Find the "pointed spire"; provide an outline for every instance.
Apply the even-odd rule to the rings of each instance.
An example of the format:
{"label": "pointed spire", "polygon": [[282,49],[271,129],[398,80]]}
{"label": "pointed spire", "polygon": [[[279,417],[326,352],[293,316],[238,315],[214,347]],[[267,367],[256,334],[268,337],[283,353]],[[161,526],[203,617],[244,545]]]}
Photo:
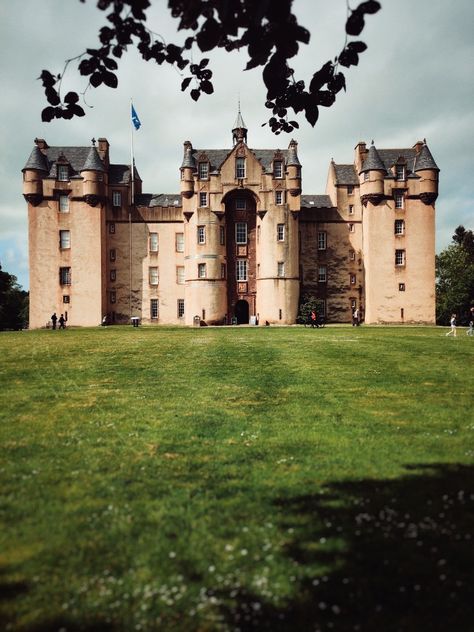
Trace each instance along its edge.
{"label": "pointed spire", "polygon": [[240,105],[240,99],[239,97],[238,106],[238,112],[237,117],[232,130],[233,142],[234,146],[237,142],[241,141],[247,142],[247,128],[241,114]]}
{"label": "pointed spire", "polygon": [[192,145],[190,141],[184,141],[184,154],[182,163],[181,168],[189,168],[196,169],[196,163],[193,154],[193,149]]}
{"label": "pointed spire", "polygon": [[372,139],[372,143],[368,151],[367,156],[362,166],[360,173],[363,173],[367,171],[374,170],[382,171],[386,174],[386,168],[374,144],[374,142]]}
{"label": "pointed spire", "polygon": [[414,172],[425,170],[435,170],[440,171],[436,164],[430,151],[426,144],[426,140],[424,140],[424,143],[419,153],[416,157]]}
{"label": "pointed spire", "polygon": [[49,172],[48,162],[46,157],[41,151],[36,144],[29,157],[25,166],[22,171],[29,170],[35,170],[40,171]]}
{"label": "pointed spire", "polygon": [[105,169],[96,148],[94,144],[90,149],[86,159],[82,168],[80,171],[100,171],[104,172]]}
{"label": "pointed spire", "polygon": [[287,166],[296,166],[300,167],[301,165],[300,161],[299,161],[297,153],[297,148],[298,144],[293,138],[290,142],[288,150],[287,161]]}

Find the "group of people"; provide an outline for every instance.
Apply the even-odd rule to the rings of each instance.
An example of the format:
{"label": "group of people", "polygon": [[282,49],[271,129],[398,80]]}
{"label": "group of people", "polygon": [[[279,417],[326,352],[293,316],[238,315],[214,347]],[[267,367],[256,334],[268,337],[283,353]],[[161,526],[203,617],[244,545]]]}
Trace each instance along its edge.
{"label": "group of people", "polygon": [[51,315],[52,330],[53,329],[54,331],[57,327],[57,323],[59,323],[59,329],[65,329],[66,324],[66,320],[67,320],[61,312],[59,319],[58,318],[55,312]]}
{"label": "group of people", "polygon": [[[444,335],[456,337],[457,333],[456,334],[457,322],[457,313],[452,313],[450,321],[450,330]],[[474,332],[474,306],[471,306],[469,313],[469,326],[466,332],[467,335],[472,336]]]}

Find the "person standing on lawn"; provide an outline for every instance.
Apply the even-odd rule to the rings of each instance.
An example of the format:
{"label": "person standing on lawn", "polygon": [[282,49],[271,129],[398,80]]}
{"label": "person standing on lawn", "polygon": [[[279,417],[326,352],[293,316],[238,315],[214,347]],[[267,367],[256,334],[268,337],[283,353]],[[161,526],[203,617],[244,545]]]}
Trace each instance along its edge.
{"label": "person standing on lawn", "polygon": [[450,320],[450,324],[451,328],[450,331],[447,332],[446,335],[447,336],[453,335],[453,337],[456,337],[456,315],[457,314],[453,313]]}
{"label": "person standing on lawn", "polygon": [[51,315],[52,329],[54,330],[56,329],[57,317],[56,313],[55,312]]}

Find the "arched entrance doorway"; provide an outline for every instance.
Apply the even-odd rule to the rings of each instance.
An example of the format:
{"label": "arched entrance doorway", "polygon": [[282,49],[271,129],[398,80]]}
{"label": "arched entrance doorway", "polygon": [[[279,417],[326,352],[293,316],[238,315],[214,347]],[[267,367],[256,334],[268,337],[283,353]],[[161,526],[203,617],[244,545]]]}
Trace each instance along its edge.
{"label": "arched entrance doorway", "polygon": [[238,300],[235,306],[235,316],[237,320],[237,324],[249,324],[249,303],[245,300]]}

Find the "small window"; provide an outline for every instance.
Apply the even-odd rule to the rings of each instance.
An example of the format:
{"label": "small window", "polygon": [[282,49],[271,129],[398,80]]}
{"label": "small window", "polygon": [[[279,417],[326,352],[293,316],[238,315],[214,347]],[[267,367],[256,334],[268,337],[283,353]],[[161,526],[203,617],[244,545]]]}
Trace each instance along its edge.
{"label": "small window", "polygon": [[404,292],[405,290],[405,283],[399,283],[399,290],[400,292]]}
{"label": "small window", "polygon": [[176,252],[184,252],[184,233],[176,233]]}
{"label": "small window", "polygon": [[245,222],[237,222],[235,226],[235,234],[236,244],[238,244],[242,245],[247,244],[247,223]]}
{"label": "small window", "polygon": [[110,249],[109,252],[109,260],[112,262],[116,260],[116,250],[114,249]]}
{"label": "small window", "polygon": [[258,226],[257,227],[257,243],[260,243],[260,235],[261,229],[260,225]]}
{"label": "small window", "polygon": [[184,313],[185,303],[183,298],[179,298],[178,300],[177,298],[177,314],[178,318],[182,318],[184,317]]}
{"label": "small window", "polygon": [[235,164],[236,170],[236,178],[238,179],[245,178],[246,176],[245,162],[245,158],[243,157],[237,157],[236,160]]}
{"label": "small window", "polygon": [[204,322],[206,317],[206,313],[205,309],[202,309],[202,313],[201,318]]}
{"label": "small window", "polygon": [[68,295],[63,295],[63,304],[69,304],[70,302],[70,296]]}
{"label": "small window", "polygon": [[247,260],[237,260],[236,265],[236,280],[242,282],[247,281]]}
{"label": "small window", "polygon": [[347,194],[352,196],[353,192],[354,187],[352,185],[348,185],[347,188]]}
{"label": "small window", "polygon": [[158,285],[159,282],[158,267],[153,266],[155,267],[149,267],[149,284],[154,286]]}
{"label": "small window", "polygon": [[285,225],[283,224],[277,224],[277,240],[281,242],[285,241]]}
{"label": "small window", "polygon": [[395,222],[394,227],[394,231],[395,235],[403,235],[405,231],[405,224],[404,220],[400,219],[396,219]]}
{"label": "small window", "polygon": [[323,265],[322,265],[318,267],[318,282],[321,283],[326,283],[327,281],[327,266]]}
{"label": "small window", "polygon": [[356,276],[355,274],[351,274],[350,277],[350,283],[351,285],[355,285],[356,283]]}
{"label": "small window", "polygon": [[206,235],[205,226],[201,225],[197,227],[197,243],[202,245],[206,243]]}
{"label": "small window", "polygon": [[225,245],[225,227],[220,225],[219,230],[220,245]]}
{"label": "small window", "polygon": [[369,179],[369,173],[370,172],[366,171],[364,173],[364,181],[368,181]]}
{"label": "small window", "polygon": [[204,263],[199,263],[198,266],[198,278],[203,279],[201,278],[206,278],[207,274],[206,271],[206,264]]}
{"label": "small window", "polygon": [[282,205],[284,202],[284,192],[280,190],[276,191],[275,192],[275,204],[278,205]]}
{"label": "small window", "polygon": [[404,266],[406,262],[405,250],[398,249],[396,250],[395,251],[395,265],[398,266]]}
{"label": "small window", "polygon": [[209,163],[207,162],[199,162],[198,167],[199,179],[202,180],[207,180],[209,176]]}
{"label": "small window", "polygon": [[226,264],[222,263],[221,264],[221,279],[225,279],[226,277]]}
{"label": "small window", "polygon": [[184,284],[185,282],[185,270],[184,266],[177,266],[176,269],[176,274],[177,284]]}
{"label": "small window", "polygon": [[327,246],[327,234],[324,230],[323,232],[318,232],[318,250],[326,250]]}
{"label": "small window", "polygon": [[354,214],[354,205],[349,205],[348,209],[348,213],[351,215]]}
{"label": "small window", "polygon": [[59,198],[59,212],[60,212],[64,213],[69,212],[69,197],[66,195],[60,195]]}
{"label": "small window", "polygon": [[116,303],[116,291],[110,291],[109,297],[110,299],[110,303]]}
{"label": "small window", "polygon": [[109,222],[109,234],[115,234],[115,223],[111,222],[110,224]]}
{"label": "small window", "polygon": [[158,319],[159,309],[159,302],[157,298],[154,298],[150,299],[150,318],[154,320]]}
{"label": "small window", "polygon": [[282,310],[280,307],[279,312],[279,320],[282,320]]}
{"label": "small window", "polygon": [[68,249],[71,247],[70,232],[69,230],[60,230],[59,233],[60,249]]}
{"label": "small window", "polygon": [[355,261],[355,251],[351,250],[349,254],[349,257],[351,261]]}
{"label": "small window", "polygon": [[350,299],[351,309],[353,312],[356,308],[357,306],[357,302],[356,299]]}
{"label": "small window", "polygon": [[349,232],[354,233],[355,231],[355,227],[353,223],[349,223],[348,226]]}
{"label": "small window", "polygon": [[109,274],[109,278],[111,282],[115,282],[116,280],[116,271],[115,269],[111,269]]}
{"label": "small window", "polygon": [[122,195],[120,191],[113,191],[112,194],[112,205],[115,207],[121,207],[122,203]]}
{"label": "small window", "polygon": [[236,198],[235,202],[235,206],[236,210],[246,210],[247,207],[245,198]]}
{"label": "small window", "polygon": [[71,268],[69,267],[60,267],[59,272],[59,281],[61,285],[70,285],[71,283]]}
{"label": "small window", "polygon": [[278,262],[277,267],[277,276],[280,277],[284,277],[285,275],[285,266],[284,262]]}
{"label": "small window", "polygon": [[275,160],[273,163],[274,178],[282,178],[283,176],[283,162],[280,160]]}
{"label": "small window", "polygon": [[67,165],[58,165],[58,180],[61,181],[68,181],[69,179],[69,166]]}
{"label": "small window", "polygon": [[396,165],[395,170],[395,174],[397,182],[398,181],[404,181],[406,177],[406,170],[405,165]]}
{"label": "small window", "polygon": [[199,207],[207,207],[208,203],[207,201],[208,199],[207,192],[200,192],[199,195]]}
{"label": "small window", "polygon": [[395,204],[395,208],[398,209],[403,209],[404,207],[404,196],[403,192],[399,191],[395,191],[394,196]]}
{"label": "small window", "polygon": [[150,252],[158,252],[159,248],[159,246],[158,233],[152,231],[149,235],[149,248]]}

